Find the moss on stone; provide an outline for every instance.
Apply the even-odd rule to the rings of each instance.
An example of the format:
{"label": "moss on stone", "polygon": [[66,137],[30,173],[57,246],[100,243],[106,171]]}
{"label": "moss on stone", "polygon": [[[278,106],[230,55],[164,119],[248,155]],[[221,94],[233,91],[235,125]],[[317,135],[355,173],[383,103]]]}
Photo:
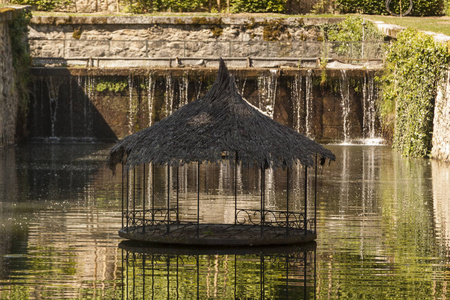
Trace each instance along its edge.
{"label": "moss on stone", "polygon": [[72,36],[74,39],[79,40],[81,37],[82,32],[81,27],[74,29]]}
{"label": "moss on stone", "polygon": [[192,24],[199,25],[219,25],[223,24],[222,19],[220,18],[215,18],[197,17],[193,17],[192,20]]}
{"label": "moss on stone", "polygon": [[221,36],[223,32],[223,29],[221,25],[211,25],[210,29],[214,37],[217,38]]}
{"label": "moss on stone", "polygon": [[267,20],[263,23],[264,27],[263,32],[263,39],[266,41],[276,41],[281,39],[283,35],[287,34],[287,38],[290,39],[291,37],[290,33],[287,31],[287,27],[283,23],[283,19],[274,19],[272,20]]}

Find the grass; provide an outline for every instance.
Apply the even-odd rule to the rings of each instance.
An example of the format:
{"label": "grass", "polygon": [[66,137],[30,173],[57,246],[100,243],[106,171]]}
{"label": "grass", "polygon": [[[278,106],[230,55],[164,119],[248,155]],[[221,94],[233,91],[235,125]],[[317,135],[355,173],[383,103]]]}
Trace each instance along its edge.
{"label": "grass", "polygon": [[436,17],[398,17],[388,16],[362,15],[367,19],[377,21],[382,21],[388,24],[393,24],[405,27],[407,27],[423,31],[429,31],[438,33],[442,33],[450,36],[450,16]]}

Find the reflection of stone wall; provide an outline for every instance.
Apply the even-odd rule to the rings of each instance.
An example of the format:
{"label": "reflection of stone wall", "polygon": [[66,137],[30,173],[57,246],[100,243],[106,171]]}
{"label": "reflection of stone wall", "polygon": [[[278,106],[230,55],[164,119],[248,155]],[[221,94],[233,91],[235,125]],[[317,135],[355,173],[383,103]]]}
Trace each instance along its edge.
{"label": "reflection of stone wall", "polygon": [[435,104],[434,126],[433,133],[433,142],[432,156],[435,158],[450,161],[450,71],[448,71],[443,84],[439,89]]}
{"label": "reflection of stone wall", "polygon": [[16,204],[18,189],[18,185],[16,172],[15,155],[15,149],[11,147],[0,150],[0,280],[8,278],[10,268],[9,267],[9,259],[3,256],[11,252],[11,248],[14,240],[17,241],[18,237],[14,237],[11,229],[13,226],[17,226],[11,212],[11,206]]}
{"label": "reflection of stone wall", "polygon": [[9,23],[15,16],[16,9],[12,8],[0,8],[0,147],[15,143],[16,121],[19,101],[17,93],[15,92],[14,85],[12,53],[9,32]]}
{"label": "reflection of stone wall", "polygon": [[435,221],[438,227],[442,228],[441,232],[445,235],[439,238],[446,241],[447,247],[450,247],[450,184],[450,166],[448,163],[434,160],[432,160],[432,175],[433,197],[435,214]]}

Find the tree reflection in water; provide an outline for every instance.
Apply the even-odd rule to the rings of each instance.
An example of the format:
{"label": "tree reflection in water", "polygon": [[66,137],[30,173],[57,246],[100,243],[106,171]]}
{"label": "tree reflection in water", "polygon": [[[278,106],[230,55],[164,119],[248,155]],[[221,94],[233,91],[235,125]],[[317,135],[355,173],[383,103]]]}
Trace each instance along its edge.
{"label": "tree reflection in water", "polygon": [[227,249],[205,248],[174,248],[140,245],[129,241],[118,244],[122,251],[122,299],[294,299],[316,299],[316,243],[299,246],[258,248],[231,248]]}

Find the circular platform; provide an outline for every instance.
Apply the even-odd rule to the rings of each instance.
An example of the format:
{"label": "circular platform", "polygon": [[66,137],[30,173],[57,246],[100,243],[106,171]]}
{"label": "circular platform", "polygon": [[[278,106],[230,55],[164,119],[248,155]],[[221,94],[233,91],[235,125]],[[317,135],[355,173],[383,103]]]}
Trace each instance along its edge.
{"label": "circular platform", "polygon": [[196,246],[257,246],[280,245],[291,245],[311,242],[315,240],[317,236],[315,232],[283,227],[277,227],[265,225],[219,224],[178,224],[168,224],[152,225],[133,227],[122,228],[119,232],[120,236],[127,239],[136,241],[163,244],[189,245]]}

